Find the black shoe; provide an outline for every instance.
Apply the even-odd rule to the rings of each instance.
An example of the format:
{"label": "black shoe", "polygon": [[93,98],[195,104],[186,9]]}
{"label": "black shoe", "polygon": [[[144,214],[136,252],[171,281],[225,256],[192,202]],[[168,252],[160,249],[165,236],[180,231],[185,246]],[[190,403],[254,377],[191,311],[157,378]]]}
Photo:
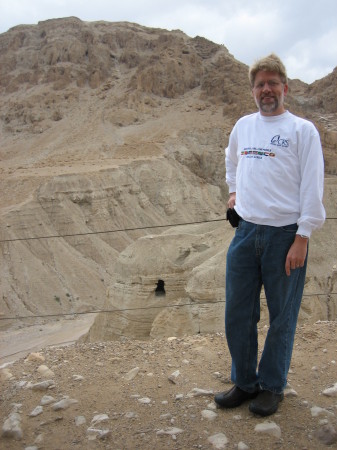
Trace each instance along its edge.
{"label": "black shoe", "polygon": [[268,416],[273,414],[277,411],[279,403],[284,399],[284,393],[278,394],[266,390],[262,390],[258,395],[256,399],[250,403],[249,408],[250,411],[261,416]]}
{"label": "black shoe", "polygon": [[215,403],[220,407],[225,408],[234,408],[239,406],[245,401],[253,399],[258,395],[258,391],[251,393],[244,391],[237,386],[235,386],[227,392],[217,393],[214,398]]}

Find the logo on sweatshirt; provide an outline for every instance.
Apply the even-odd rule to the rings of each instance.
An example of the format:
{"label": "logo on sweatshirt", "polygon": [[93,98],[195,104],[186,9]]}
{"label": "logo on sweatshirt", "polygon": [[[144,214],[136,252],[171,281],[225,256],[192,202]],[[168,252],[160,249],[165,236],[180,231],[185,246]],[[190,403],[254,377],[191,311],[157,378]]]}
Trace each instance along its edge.
{"label": "logo on sweatshirt", "polygon": [[248,147],[241,151],[241,156],[243,156],[247,158],[252,158],[261,159],[264,157],[270,157],[272,158],[276,156],[276,154],[270,150],[269,149],[257,148],[253,147],[253,148]]}
{"label": "logo on sweatshirt", "polygon": [[280,147],[289,147],[289,140],[287,139],[281,138],[281,136],[279,135],[275,135],[271,140],[271,144]]}

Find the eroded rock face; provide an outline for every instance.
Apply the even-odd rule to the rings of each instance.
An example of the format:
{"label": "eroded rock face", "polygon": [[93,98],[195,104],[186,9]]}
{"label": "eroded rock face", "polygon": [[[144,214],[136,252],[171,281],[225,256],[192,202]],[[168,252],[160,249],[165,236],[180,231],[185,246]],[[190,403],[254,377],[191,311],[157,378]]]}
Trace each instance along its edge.
{"label": "eroded rock face", "polygon": [[[111,340],[127,337],[138,339],[177,336],[220,331],[224,330],[226,251],[234,232],[228,225],[206,224],[205,225],[171,230],[161,235],[142,237],[128,247],[119,255],[114,268],[115,274],[104,305],[104,313],[99,314],[86,338],[90,341]],[[323,231],[312,239],[310,250],[310,262],[307,274],[306,286],[299,318],[299,323],[336,319],[337,303],[333,295],[328,294],[333,291],[337,278],[336,266],[331,266],[331,250],[321,240]],[[261,294],[261,323],[268,325],[269,321],[264,293]],[[165,291],[156,292],[159,282]],[[323,261],[322,254],[325,250],[329,256]],[[325,271],[328,276],[320,275]]]}
{"label": "eroded rock face", "polygon": [[[224,247],[233,233],[230,229],[226,230],[216,224],[206,224],[202,226],[183,227],[155,236],[149,235],[138,240],[123,251],[115,265],[115,278],[109,290],[104,309],[124,311],[110,314],[101,314],[96,320],[90,332],[90,340],[115,339],[122,336],[130,336],[134,338],[144,338],[195,334],[201,331],[206,332],[210,329],[223,329],[225,257]],[[158,283],[162,289],[158,290]]]}

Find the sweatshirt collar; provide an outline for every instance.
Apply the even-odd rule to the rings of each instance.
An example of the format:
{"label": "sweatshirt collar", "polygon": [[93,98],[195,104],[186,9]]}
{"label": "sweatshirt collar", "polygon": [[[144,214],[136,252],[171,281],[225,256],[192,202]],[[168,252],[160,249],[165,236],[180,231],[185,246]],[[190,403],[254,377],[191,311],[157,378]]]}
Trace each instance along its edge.
{"label": "sweatshirt collar", "polygon": [[283,113],[278,115],[272,116],[265,116],[263,115],[259,112],[257,113],[259,117],[262,121],[269,122],[273,122],[277,121],[282,120],[289,116],[289,111],[287,110]]}

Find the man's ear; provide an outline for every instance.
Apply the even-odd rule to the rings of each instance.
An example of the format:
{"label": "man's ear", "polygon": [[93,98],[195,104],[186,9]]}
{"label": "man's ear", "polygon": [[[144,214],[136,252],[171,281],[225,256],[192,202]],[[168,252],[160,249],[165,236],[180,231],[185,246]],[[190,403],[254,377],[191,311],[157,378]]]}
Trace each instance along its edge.
{"label": "man's ear", "polygon": [[285,84],[284,87],[284,95],[287,95],[288,91],[288,84]]}

